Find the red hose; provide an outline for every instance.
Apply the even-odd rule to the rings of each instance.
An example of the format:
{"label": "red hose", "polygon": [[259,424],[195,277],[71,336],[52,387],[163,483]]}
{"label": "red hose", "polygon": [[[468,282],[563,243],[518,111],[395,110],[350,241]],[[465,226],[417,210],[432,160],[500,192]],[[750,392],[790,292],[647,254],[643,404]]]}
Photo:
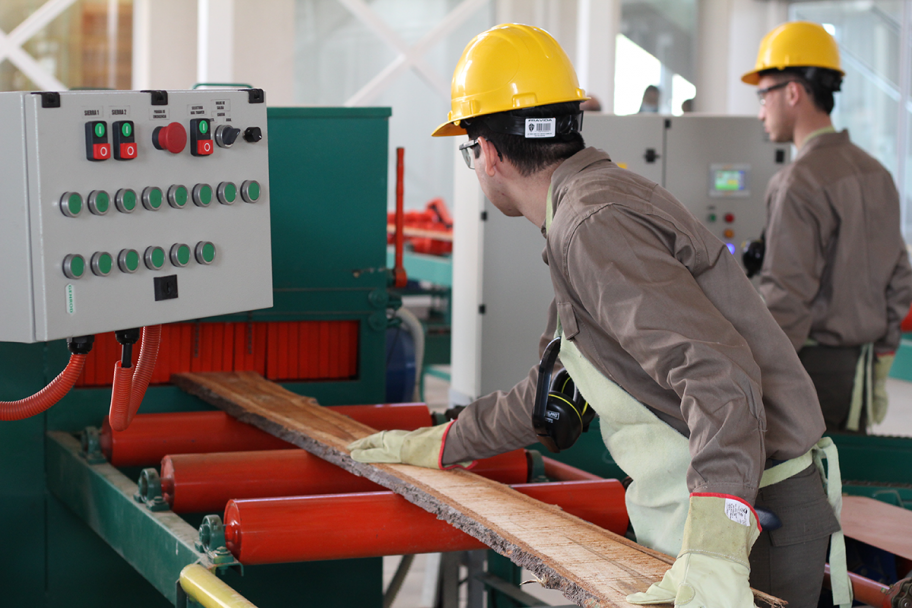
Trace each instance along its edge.
{"label": "red hose", "polygon": [[132,368],[123,369],[120,362],[115,363],[115,371],[112,389],[112,398],[109,419],[112,428],[116,431],[123,431],[127,429],[139,408],[153,373],[159,349],[161,333],[161,325],[142,328],[142,332],[140,352],[136,366]]}
{"label": "red hose", "polygon": [[66,368],[50,383],[39,392],[29,397],[17,401],[7,402],[0,402],[0,421],[13,421],[27,418],[43,412],[55,404],[66,395],[76,382],[81,374],[86,360],[86,354],[72,354]]}

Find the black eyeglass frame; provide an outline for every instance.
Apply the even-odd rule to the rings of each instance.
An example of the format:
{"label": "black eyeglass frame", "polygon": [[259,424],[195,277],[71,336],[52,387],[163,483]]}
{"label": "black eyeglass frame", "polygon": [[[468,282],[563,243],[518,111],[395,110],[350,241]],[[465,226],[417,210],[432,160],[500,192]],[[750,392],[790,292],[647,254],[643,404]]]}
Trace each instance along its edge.
{"label": "black eyeglass frame", "polygon": [[759,102],[761,106],[765,105],[765,98],[768,93],[785,87],[791,83],[795,83],[804,86],[806,84],[799,80],[787,80],[765,88],[763,89],[758,89],[756,92]]}
{"label": "black eyeglass frame", "polygon": [[474,165],[475,157],[474,148],[479,145],[478,139],[477,138],[468,141],[460,145],[458,148],[462,153],[465,162],[469,169],[474,170]]}

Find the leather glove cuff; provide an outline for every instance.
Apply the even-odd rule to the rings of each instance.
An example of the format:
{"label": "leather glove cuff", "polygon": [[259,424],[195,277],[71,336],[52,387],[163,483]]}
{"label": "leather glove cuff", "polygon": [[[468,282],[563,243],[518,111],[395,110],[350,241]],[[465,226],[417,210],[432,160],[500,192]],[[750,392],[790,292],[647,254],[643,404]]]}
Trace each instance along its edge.
{"label": "leather glove cuff", "polygon": [[678,558],[690,553],[696,553],[729,560],[749,568],[749,553],[761,530],[755,512],[750,505],[738,497],[722,494],[692,493],[690,499],[689,510],[684,530],[682,548]]}

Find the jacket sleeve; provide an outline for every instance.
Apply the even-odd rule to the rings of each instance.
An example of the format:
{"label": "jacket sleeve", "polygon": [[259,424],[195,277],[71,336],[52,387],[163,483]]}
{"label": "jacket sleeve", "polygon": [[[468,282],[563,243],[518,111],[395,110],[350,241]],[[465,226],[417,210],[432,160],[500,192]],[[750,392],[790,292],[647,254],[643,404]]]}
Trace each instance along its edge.
{"label": "jacket sleeve", "polygon": [[774,318],[785,333],[797,351],[803,347],[810,333],[812,321],[811,304],[819,290],[825,266],[825,244],[820,242],[828,232],[827,220],[818,213],[811,201],[799,194],[795,188],[780,184],[778,188],[771,188],[768,194],[768,220],[765,232],[765,255],[760,277],[759,290]]}
{"label": "jacket sleeve", "polygon": [[[539,363],[535,362],[527,376],[507,392],[498,391],[480,398],[469,405],[463,410],[448,432],[442,460],[443,464],[449,464],[493,456],[535,443],[539,441],[532,425],[532,413],[538,377]],[[539,361],[546,345],[553,339],[556,326],[556,307],[553,300],[549,308],[547,326],[539,341]]]}
{"label": "jacket sleeve", "polygon": [[875,344],[875,351],[879,353],[893,352],[898,348],[901,337],[901,324],[904,318],[909,314],[912,301],[912,267],[910,267],[909,255],[904,246],[900,252],[890,280],[886,290],[887,314],[887,332],[883,338]]}
{"label": "jacket sleeve", "polygon": [[[581,299],[578,326],[581,339],[585,332],[605,332],[662,388],[674,391],[680,399],[682,416],[690,431],[691,464],[687,476],[689,491],[728,494],[754,501],[766,458],[763,437],[766,425],[762,399],[760,371],[747,342],[702,289],[690,268],[678,258],[692,257],[697,248],[670,225],[662,232],[662,220],[655,218],[648,222],[626,210],[606,206],[583,221],[565,246],[564,271],[570,278],[572,292]],[[700,265],[737,264],[720,242],[715,249],[717,259],[700,261]],[[610,371],[613,361],[592,362],[602,369]]]}

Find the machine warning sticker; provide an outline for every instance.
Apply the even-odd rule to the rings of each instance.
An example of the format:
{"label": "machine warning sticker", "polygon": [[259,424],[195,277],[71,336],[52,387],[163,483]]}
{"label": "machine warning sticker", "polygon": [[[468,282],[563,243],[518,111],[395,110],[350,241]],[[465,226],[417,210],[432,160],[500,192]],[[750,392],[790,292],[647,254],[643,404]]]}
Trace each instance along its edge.
{"label": "machine warning sticker", "polygon": [[527,118],[525,121],[525,138],[548,138],[555,137],[556,133],[556,118]]}
{"label": "machine warning sticker", "polygon": [[206,110],[204,105],[189,105],[188,108],[189,114],[192,116],[200,116],[206,114]]}
{"label": "machine warning sticker", "polygon": [[75,303],[74,284],[66,284],[66,301],[67,313],[71,315],[75,314]]}
{"label": "machine warning sticker", "polygon": [[731,521],[746,526],[750,527],[750,508],[746,505],[736,500],[725,498],[725,513]]}
{"label": "machine warning sticker", "polygon": [[150,118],[154,120],[159,119],[167,120],[169,117],[169,109],[166,107],[153,107],[151,109]]}
{"label": "machine warning sticker", "polygon": [[118,106],[116,107],[109,107],[108,110],[111,117],[124,117],[129,116],[129,106]]}
{"label": "machine warning sticker", "polygon": [[84,108],[83,112],[85,117],[102,117],[103,113],[101,108]]}

